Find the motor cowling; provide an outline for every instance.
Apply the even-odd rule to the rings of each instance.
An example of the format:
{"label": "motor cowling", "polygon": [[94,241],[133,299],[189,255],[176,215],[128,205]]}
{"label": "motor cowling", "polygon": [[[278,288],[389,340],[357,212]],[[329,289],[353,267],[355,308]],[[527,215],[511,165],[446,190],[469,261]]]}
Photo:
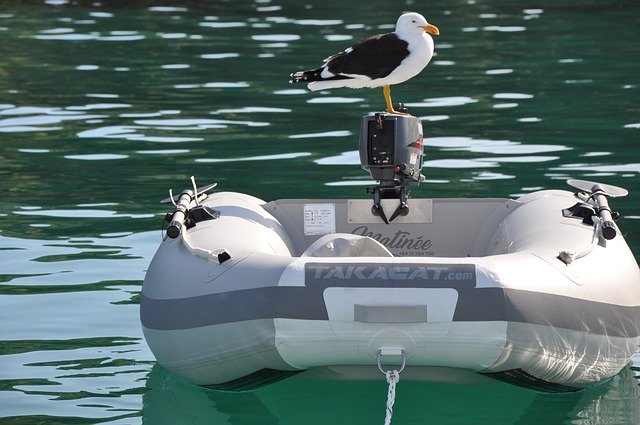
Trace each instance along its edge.
{"label": "motor cowling", "polygon": [[360,141],[360,157],[362,168],[368,171],[373,179],[379,181],[382,188],[403,187],[417,187],[424,179],[421,170],[423,163],[423,131],[420,119],[410,115],[404,115],[377,113],[377,114],[363,117],[361,126]]}

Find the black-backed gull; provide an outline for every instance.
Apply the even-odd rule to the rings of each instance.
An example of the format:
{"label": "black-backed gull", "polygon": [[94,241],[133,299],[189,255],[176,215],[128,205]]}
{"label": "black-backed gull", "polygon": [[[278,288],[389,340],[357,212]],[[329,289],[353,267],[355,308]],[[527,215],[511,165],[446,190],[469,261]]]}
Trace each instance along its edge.
{"label": "black-backed gull", "polygon": [[359,88],[368,88],[383,87],[387,113],[398,113],[393,107],[390,91],[390,85],[403,82],[415,76],[425,68],[433,56],[434,44],[431,35],[439,35],[439,29],[430,23],[420,14],[412,12],[400,15],[394,32],[376,35],[362,40],[341,52],[324,59],[324,64],[319,68],[291,73],[292,82],[308,83],[308,88],[313,91],[340,87]]}

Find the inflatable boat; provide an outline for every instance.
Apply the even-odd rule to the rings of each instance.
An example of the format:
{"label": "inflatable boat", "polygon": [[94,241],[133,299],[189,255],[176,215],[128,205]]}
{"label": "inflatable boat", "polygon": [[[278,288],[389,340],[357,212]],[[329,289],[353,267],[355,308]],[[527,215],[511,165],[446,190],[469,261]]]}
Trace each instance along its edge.
{"label": "inflatable boat", "polygon": [[409,197],[409,191],[422,181],[422,128],[417,117],[379,114],[363,119],[360,144],[361,163],[378,184],[369,190],[372,196],[364,199],[284,199],[267,202],[246,194],[230,192],[209,193],[214,185],[202,188],[193,187],[167,199],[176,206],[167,216],[167,234],[148,268],[141,295],[141,321],[148,344],[160,364],[175,375],[197,385],[226,390],[248,390],[300,373],[338,379],[377,379],[385,368],[399,369],[406,380],[465,382],[488,377],[543,391],[573,391],[609,379],[626,366],[640,344],[640,270],[616,223],[606,198],[627,195],[623,188],[580,180],[568,181],[577,190],[540,190],[515,199],[426,199]]}

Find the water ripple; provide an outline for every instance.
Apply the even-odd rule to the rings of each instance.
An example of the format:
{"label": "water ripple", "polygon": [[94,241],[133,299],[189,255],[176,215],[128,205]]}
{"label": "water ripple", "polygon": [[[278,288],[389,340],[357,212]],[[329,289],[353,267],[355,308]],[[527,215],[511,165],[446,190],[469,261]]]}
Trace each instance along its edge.
{"label": "water ripple", "polygon": [[343,23],[343,21],[334,19],[302,19],[298,20],[294,20],[293,22],[300,25],[319,26],[328,26],[339,25]]}
{"label": "water ripple", "polygon": [[353,36],[349,35],[333,34],[329,34],[331,35],[325,35],[324,38],[329,41],[348,41],[353,39]]}
{"label": "water ripple", "polygon": [[290,139],[311,138],[339,137],[344,137],[351,136],[353,132],[346,130],[337,130],[335,131],[330,131],[326,132],[314,133],[294,134],[289,136]]}
{"label": "water ripple", "polygon": [[419,116],[420,120],[425,121],[431,122],[436,121],[441,121],[448,120],[450,117],[447,115],[429,115],[425,116]]}
{"label": "water ripple", "polygon": [[449,96],[451,97],[431,98],[427,98],[422,102],[408,103],[404,104],[408,107],[435,107],[458,106],[465,105],[479,102],[478,100],[470,97],[464,96]]}
{"label": "water ripple", "polygon": [[75,41],[84,41],[93,40],[98,41],[119,42],[136,41],[145,39],[145,36],[134,31],[123,34],[122,32],[111,32],[103,35],[101,32],[79,33],[74,32],[70,33],[65,31],[60,33],[43,33],[31,37],[38,40]]}
{"label": "water ripple", "polygon": [[553,168],[551,170],[562,171],[584,171],[596,173],[605,173],[609,174],[624,173],[640,173],[640,163],[616,164],[580,163],[575,163],[573,164],[564,164],[559,167]]}
{"label": "water ripple", "polygon": [[530,94],[520,93],[497,93],[491,96],[496,99],[529,99],[534,97],[534,96]]}
{"label": "water ripple", "polygon": [[244,106],[246,107],[231,109],[232,108],[226,109],[219,109],[211,114],[234,113],[288,113],[293,111],[287,108],[262,107],[250,106]]}
{"label": "water ripple", "polygon": [[252,35],[250,39],[257,41],[265,41],[282,42],[295,41],[301,38],[298,34],[266,34],[264,35]]}
{"label": "water ripple", "polygon": [[121,159],[125,159],[129,157],[128,155],[108,153],[109,154],[87,154],[69,155],[65,155],[64,158],[75,160],[94,161],[117,160]]}
{"label": "water ripple", "polygon": [[[476,173],[478,174],[474,175],[473,180],[493,180],[512,179],[517,178],[515,177],[517,176],[500,173],[493,172],[489,172],[483,171],[485,172]],[[465,179],[460,180],[465,182]]]}
{"label": "water ripple", "polygon": [[308,91],[304,89],[285,89],[281,90],[278,90],[273,92],[274,94],[281,95],[295,95],[304,94],[308,93]]}
{"label": "water ripple", "polygon": [[346,97],[335,97],[337,96],[331,97],[327,96],[325,97],[318,97],[312,98],[307,100],[307,103],[312,104],[345,104],[356,103],[361,102],[365,100],[364,98]]}
{"label": "water ripple", "polygon": [[165,64],[160,66],[163,69],[187,69],[191,67],[189,64]]}
{"label": "water ripple", "polygon": [[525,31],[527,27],[521,26],[487,26],[483,28],[486,31],[508,32],[518,32]]}
{"label": "water ripple", "polygon": [[231,52],[229,53],[220,53],[202,54],[200,57],[204,59],[223,59],[239,57],[239,53],[235,53]]}
{"label": "water ripple", "polygon": [[175,88],[182,89],[205,88],[227,89],[228,88],[246,88],[250,86],[248,82],[242,81],[234,82],[230,82],[211,82],[203,84],[179,84],[174,86]]}
{"label": "water ripple", "polygon": [[50,127],[45,127],[46,125],[59,124],[64,121],[81,120],[90,120],[104,118],[107,116],[101,115],[87,115],[72,111],[66,111],[55,108],[48,108],[26,107],[24,108],[14,108],[14,110],[4,110],[0,111],[0,115],[24,115],[38,113],[43,115],[22,116],[18,118],[8,118],[0,119],[0,132],[4,132],[8,133],[15,132],[24,132],[47,131],[59,130],[63,128],[58,126]]}
{"label": "water ripple", "polygon": [[[200,141],[204,139],[202,138],[177,136],[149,136],[137,131],[140,130],[150,129],[150,127],[143,126],[121,125],[116,125],[112,126],[109,126],[94,128],[77,133],[77,137],[82,138],[94,138],[121,139],[139,141],[170,143]],[[213,128],[225,128],[226,126],[221,125],[218,127]]]}
{"label": "water ripple", "polygon": [[31,216],[65,218],[115,218],[119,217],[134,218],[149,218],[153,217],[153,214],[135,214],[119,213],[115,211],[94,209],[85,209],[77,208],[65,210],[66,209],[52,209],[30,208],[16,211],[12,213],[18,215]]}
{"label": "water ripple", "polygon": [[480,153],[505,154],[519,154],[524,155],[571,150],[572,148],[561,145],[533,144],[526,144],[505,140],[476,139],[469,137],[464,137],[449,136],[445,137],[430,137],[424,139],[424,146],[440,147],[444,151],[455,151],[459,150]]}
{"label": "water ripple", "polygon": [[251,161],[266,161],[277,160],[292,159],[309,156],[312,154],[309,152],[297,152],[295,153],[287,153],[268,155],[264,155],[244,157],[224,158],[200,158],[195,160],[195,162],[200,163],[219,163],[228,162]]}
{"label": "water ripple", "polygon": [[360,164],[359,151],[347,151],[349,152],[344,152],[336,156],[332,156],[314,160],[315,163],[319,165],[356,165]]}
{"label": "water ripple", "polygon": [[235,28],[248,26],[246,22],[221,22],[213,21],[215,22],[207,21],[206,22],[202,22],[198,25],[202,27],[217,28]]}
{"label": "water ripple", "polygon": [[108,109],[125,108],[129,108],[133,105],[124,103],[93,103],[95,104],[90,104],[79,106],[71,106],[66,108],[67,110],[74,111],[83,111],[99,109]]}
{"label": "water ripple", "polygon": [[491,69],[484,72],[488,75],[498,75],[509,74],[514,72],[514,70],[509,68],[502,68],[498,69]]}
{"label": "water ripple", "polygon": [[153,6],[146,9],[153,12],[169,13],[178,12],[187,12],[188,8],[184,7],[172,6]]}
{"label": "water ripple", "polygon": [[25,153],[37,153],[35,154],[42,153],[48,153],[51,151],[48,149],[36,149],[26,148],[22,148],[17,150],[20,152]]}
{"label": "water ripple", "polygon": [[136,151],[136,153],[146,155],[170,155],[185,154],[190,152],[190,150],[188,149],[161,149],[157,150],[140,150]]}
{"label": "water ripple", "polygon": [[498,163],[490,161],[477,159],[439,159],[437,160],[428,160],[424,162],[424,168],[429,168],[462,169],[485,168],[497,167],[500,165]]}
{"label": "water ripple", "polygon": [[258,6],[256,9],[256,11],[265,13],[269,12],[273,12],[277,11],[282,10],[282,6],[277,5],[273,5],[271,6]]}
{"label": "water ripple", "polygon": [[175,127],[179,129],[183,128],[201,130],[212,128],[222,128],[219,126],[236,125],[242,125],[252,127],[261,127],[271,125],[267,122],[245,121],[210,119],[188,119],[174,119],[152,120],[138,120],[134,123],[145,126],[150,126],[158,128]]}

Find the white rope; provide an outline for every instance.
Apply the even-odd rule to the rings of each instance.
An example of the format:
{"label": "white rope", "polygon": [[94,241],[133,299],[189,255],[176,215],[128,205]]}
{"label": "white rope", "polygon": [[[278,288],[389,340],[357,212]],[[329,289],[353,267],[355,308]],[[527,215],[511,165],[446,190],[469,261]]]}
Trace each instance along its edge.
{"label": "white rope", "polygon": [[390,425],[393,413],[393,406],[395,402],[396,390],[396,385],[399,380],[399,372],[396,370],[385,372],[387,382],[389,384],[387,397],[386,410],[385,425]]}
{"label": "white rope", "polygon": [[573,251],[565,250],[560,252],[558,258],[566,264],[570,264],[574,261],[584,257],[590,254],[599,242],[601,230],[602,220],[597,216],[593,216],[592,219],[594,222],[594,231],[591,243],[586,247],[579,251]]}
{"label": "white rope", "polygon": [[187,232],[183,232],[182,236],[182,240],[184,245],[191,254],[205,259],[218,262],[218,255],[228,251],[221,249],[211,250],[194,246],[192,244],[189,237]]}
{"label": "white rope", "polygon": [[[395,402],[396,390],[396,385],[399,380],[400,374],[404,369],[406,365],[406,358],[403,348],[386,347],[379,349],[377,359],[377,365],[380,371],[384,374],[389,385],[388,390],[386,408],[385,425],[390,425],[393,413],[393,406]],[[382,357],[385,356],[401,356],[401,364],[399,369],[389,371],[385,371],[382,365]]]}

